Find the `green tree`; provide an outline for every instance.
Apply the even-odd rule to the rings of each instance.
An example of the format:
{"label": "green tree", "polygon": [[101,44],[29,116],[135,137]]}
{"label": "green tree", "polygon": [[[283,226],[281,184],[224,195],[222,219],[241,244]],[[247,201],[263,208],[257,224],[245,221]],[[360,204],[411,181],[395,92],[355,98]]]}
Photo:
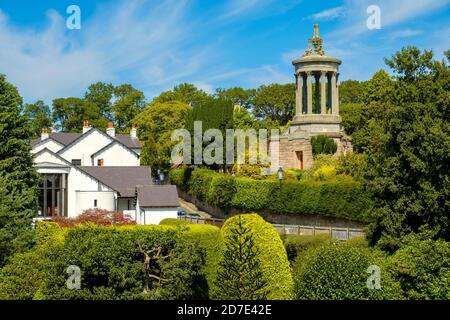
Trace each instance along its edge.
{"label": "green tree", "polygon": [[85,100],[94,104],[99,108],[100,112],[104,117],[108,119],[112,119],[112,101],[114,93],[114,86],[110,83],[97,82],[89,86],[87,91],[84,97]]}
{"label": "green tree", "polygon": [[242,221],[242,217],[238,216],[235,226],[229,229],[229,236],[224,239],[225,248],[222,259],[219,265],[218,275],[216,280],[216,284],[219,294],[219,299],[240,300],[261,300],[267,298],[267,282],[264,278],[259,257],[260,253],[258,249],[255,245],[254,237],[250,229],[244,226]]}
{"label": "green tree", "polygon": [[174,87],[173,90],[166,91],[161,93],[158,97],[154,98],[153,103],[160,102],[158,103],[176,101],[182,102],[189,105],[193,107],[202,104],[209,99],[209,95],[202,90],[199,89],[192,84],[184,83]]}
{"label": "green tree", "polygon": [[337,145],[335,141],[331,138],[323,135],[320,135],[312,137],[311,142],[312,147],[313,155],[324,154],[333,154],[335,153],[337,149]]}
{"label": "green tree", "polygon": [[31,218],[35,212],[38,176],[32,164],[32,158],[30,147],[30,131],[26,118],[23,113],[22,100],[16,88],[6,80],[5,76],[0,75],[0,267],[4,264],[7,258],[14,253],[23,251],[30,246],[32,233],[31,226]]}
{"label": "green tree", "polygon": [[254,102],[253,113],[258,119],[275,121],[280,125],[284,126],[292,119],[295,106],[295,84],[272,84],[267,86],[263,85],[258,88],[255,95]]}
{"label": "green tree", "polygon": [[116,129],[119,133],[123,133],[128,132],[131,127],[131,121],[144,109],[145,105],[145,97],[143,92],[133,88],[130,84],[125,84],[119,86],[114,89],[114,94],[116,100],[112,108],[113,113],[115,122]]}
{"label": "green tree", "polygon": [[42,128],[50,128],[53,124],[51,112],[49,106],[44,103],[44,102],[40,100],[32,104],[25,104],[25,115],[28,121],[32,135],[36,137],[40,135]]}
{"label": "green tree", "polygon": [[53,100],[53,119],[63,132],[80,132],[82,128],[82,124],[84,120],[88,120],[91,125],[98,128],[106,128],[108,120],[102,114],[100,108],[97,104],[78,98],[71,97],[67,98],[61,98]]}
{"label": "green tree", "polygon": [[355,103],[361,103],[363,99],[363,95],[365,87],[365,83],[354,80],[345,80],[347,81],[342,81],[339,86],[339,96],[340,104]]}
{"label": "green tree", "polygon": [[386,61],[396,74],[391,93],[381,99],[378,103],[384,105],[383,110],[369,131],[368,158],[368,187],[375,195],[377,207],[374,213],[374,221],[370,229],[371,242],[387,250],[394,250],[398,248],[399,240],[407,234],[418,230],[425,223],[436,232],[436,238],[450,239],[450,211],[448,199],[450,192],[449,174],[450,152],[450,125],[449,121],[450,91],[450,71],[447,62],[430,61],[430,54],[427,50],[422,54],[418,49],[407,47]]}
{"label": "green tree", "polygon": [[228,89],[224,89],[220,88],[216,90],[216,97],[231,101],[235,107],[237,105],[241,107],[248,109],[252,108],[253,101],[256,90],[252,89],[244,89],[240,87],[233,87]]}
{"label": "green tree", "polygon": [[240,107],[236,105],[234,108],[233,115],[234,128],[239,129],[258,129],[260,125],[260,123],[256,121],[248,110],[242,107]]}
{"label": "green tree", "polygon": [[171,141],[171,135],[173,130],[183,128],[188,114],[193,109],[186,104],[176,101],[161,103],[153,103],[136,117],[132,122],[136,126],[138,135],[143,146],[142,147],[141,161],[143,165],[148,165],[155,169],[168,170],[171,166],[171,151],[175,143]]}

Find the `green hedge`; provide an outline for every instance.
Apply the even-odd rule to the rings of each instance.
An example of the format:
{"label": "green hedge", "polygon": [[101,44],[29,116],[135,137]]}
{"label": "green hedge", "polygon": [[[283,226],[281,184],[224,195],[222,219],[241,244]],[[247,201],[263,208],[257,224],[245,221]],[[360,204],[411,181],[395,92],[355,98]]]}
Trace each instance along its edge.
{"label": "green hedge", "polygon": [[[375,300],[396,299],[402,299],[400,284],[389,275],[383,260],[378,257],[368,249],[357,247],[344,243],[334,241],[319,247],[309,249],[306,253],[303,258],[299,260],[300,264],[296,271],[294,276],[295,282],[295,294],[297,299],[302,300],[364,300],[371,299]],[[371,275],[368,271],[370,266],[378,266],[380,269],[380,288],[369,288],[368,283]]]}
{"label": "green hedge", "polygon": [[304,214],[319,215],[349,219],[354,221],[369,222],[369,212],[373,204],[370,194],[365,190],[359,182],[352,180],[314,181],[288,181],[283,184],[280,202],[279,184],[278,180],[258,180],[242,177],[233,177],[229,175],[220,174],[208,169],[196,169],[186,167],[175,169],[170,172],[171,181],[184,191],[200,199],[223,209],[234,208],[247,212],[266,210],[277,213],[294,214]]}

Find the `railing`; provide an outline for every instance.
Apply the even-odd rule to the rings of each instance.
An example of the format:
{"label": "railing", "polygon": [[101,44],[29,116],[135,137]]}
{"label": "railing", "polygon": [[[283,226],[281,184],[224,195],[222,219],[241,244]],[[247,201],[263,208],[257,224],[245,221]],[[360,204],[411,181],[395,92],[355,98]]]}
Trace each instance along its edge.
{"label": "railing", "polygon": [[[365,236],[363,229],[357,228],[330,227],[318,226],[290,225],[272,224],[278,233],[292,234],[303,235],[312,235],[327,234],[333,238],[340,240],[347,240],[351,239],[355,237],[360,237]],[[221,227],[225,221],[224,219],[208,218],[198,218],[187,216],[179,216],[178,219],[182,220],[187,221],[194,224],[211,224],[216,226]]]}

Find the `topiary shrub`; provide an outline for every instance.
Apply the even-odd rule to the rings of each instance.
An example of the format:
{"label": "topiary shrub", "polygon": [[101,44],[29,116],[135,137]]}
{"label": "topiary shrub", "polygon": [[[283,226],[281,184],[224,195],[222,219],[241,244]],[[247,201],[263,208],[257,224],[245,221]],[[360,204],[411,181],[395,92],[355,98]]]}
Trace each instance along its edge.
{"label": "topiary shrub", "polygon": [[337,149],[337,145],[335,141],[331,138],[323,135],[319,135],[311,138],[311,142],[313,154],[314,156],[320,154],[333,154],[335,153]]}
{"label": "topiary shrub", "polygon": [[311,248],[315,248],[324,244],[331,241],[331,237],[327,234],[311,235],[301,235],[289,234],[283,236],[283,242],[286,249],[287,255],[290,262],[294,262],[298,257],[302,257],[307,250]]}
{"label": "topiary shrub", "polygon": [[[293,281],[286,252],[282,242],[277,232],[270,224],[266,222],[257,214],[245,214],[234,216],[226,221],[221,230],[221,253],[220,266],[218,269],[218,275],[223,274],[219,279],[227,279],[227,285],[236,289],[246,278],[247,282],[252,277],[264,285],[259,290],[259,294],[254,296],[263,297],[271,300],[286,299],[292,299]],[[234,273],[233,268],[241,269],[240,263],[244,257],[233,255],[233,261],[224,261],[224,259],[230,259],[230,241],[235,241],[237,232],[241,232],[240,238],[236,241],[245,241],[252,242],[254,244],[245,248],[252,251],[253,256],[245,263],[253,265],[256,271],[251,275],[248,273],[250,268],[241,270],[247,272],[244,274]],[[217,286],[217,282],[212,293],[213,297],[225,299],[236,298],[235,294],[228,292],[231,295],[223,294],[223,286]],[[241,296],[252,297],[248,291],[247,293],[241,293]],[[233,273],[228,276],[224,276],[227,272]],[[247,288],[251,288],[250,284]]]}
{"label": "topiary shrub", "polygon": [[[331,243],[315,248],[309,250],[300,261],[298,268],[295,273],[294,277],[295,281],[295,294],[297,299],[304,300],[336,300],[397,299],[401,298],[401,290],[398,282],[393,280],[380,260],[376,258],[368,249],[358,248],[344,243],[332,242]],[[376,265],[380,267],[381,271],[380,289],[369,289],[368,282],[371,275],[368,271],[370,265]]]}

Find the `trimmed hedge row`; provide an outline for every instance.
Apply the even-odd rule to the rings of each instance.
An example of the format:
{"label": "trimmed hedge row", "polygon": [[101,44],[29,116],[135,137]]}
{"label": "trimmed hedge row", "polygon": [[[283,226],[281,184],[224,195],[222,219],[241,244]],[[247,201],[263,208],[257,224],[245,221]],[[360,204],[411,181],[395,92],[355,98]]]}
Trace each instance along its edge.
{"label": "trimmed hedge row", "polygon": [[195,169],[191,167],[184,167],[179,169],[174,169],[169,174],[172,183],[176,184],[181,190],[213,205],[224,209],[235,208],[247,212],[266,210],[277,213],[321,215],[346,219],[363,222],[369,222],[369,211],[373,204],[371,196],[363,188],[359,182],[352,180],[320,181],[290,181],[283,183],[280,202],[279,182],[275,180],[259,180],[222,174],[206,169]]}

